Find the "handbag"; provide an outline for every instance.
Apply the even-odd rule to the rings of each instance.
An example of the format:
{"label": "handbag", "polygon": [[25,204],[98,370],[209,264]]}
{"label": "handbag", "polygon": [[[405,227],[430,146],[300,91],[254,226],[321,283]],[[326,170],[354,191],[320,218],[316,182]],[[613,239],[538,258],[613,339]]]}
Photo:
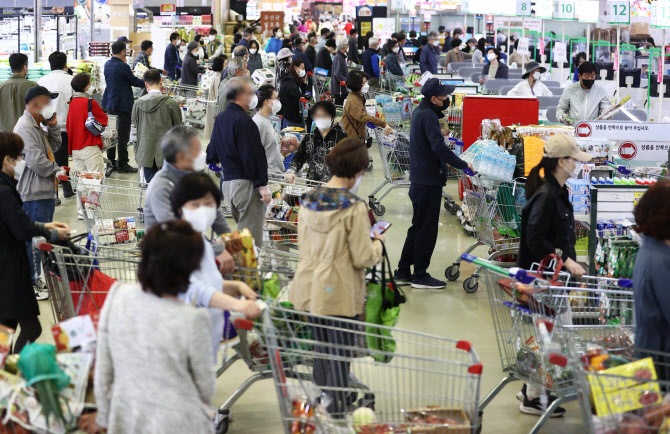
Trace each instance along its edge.
{"label": "handbag", "polygon": [[[405,296],[396,285],[392,275],[390,263],[385,246],[383,246],[383,252],[381,276],[381,282],[377,282],[377,275],[373,271],[373,276],[367,287],[367,300],[365,310],[366,316],[365,320],[367,324],[365,328],[367,344],[370,354],[376,362],[389,363],[392,359],[396,348],[396,344],[389,329],[376,327],[373,325],[379,325],[391,328],[397,324],[400,311],[400,305],[406,302]],[[387,265],[389,272],[389,281],[386,277]]]}
{"label": "handbag", "polygon": [[85,126],[90,133],[97,137],[103,132],[105,131],[105,126],[101,123],[93,116],[92,111],[92,99],[88,98],[88,117],[85,122]]}
{"label": "handbag", "polygon": [[[558,278],[563,266],[563,259],[555,254],[550,254],[541,261],[537,272],[527,272],[527,275],[541,279],[549,282],[549,285],[539,286],[532,283],[528,284],[522,283],[511,278],[500,279],[497,283],[506,293],[515,299],[518,304],[529,308],[532,312],[555,316],[557,307],[551,301],[552,297],[541,297],[541,294],[547,291],[548,286],[564,286],[564,284],[558,280]],[[556,260],[556,264],[553,276],[549,278],[544,274],[547,267],[552,260]]]}
{"label": "handbag", "polygon": [[[372,137],[368,137],[365,139],[362,138],[358,132],[357,129],[354,128],[356,134],[361,141],[364,142],[367,149],[371,148],[372,144]],[[352,125],[353,127],[353,123],[348,113],[344,115],[348,118],[349,121]]]}

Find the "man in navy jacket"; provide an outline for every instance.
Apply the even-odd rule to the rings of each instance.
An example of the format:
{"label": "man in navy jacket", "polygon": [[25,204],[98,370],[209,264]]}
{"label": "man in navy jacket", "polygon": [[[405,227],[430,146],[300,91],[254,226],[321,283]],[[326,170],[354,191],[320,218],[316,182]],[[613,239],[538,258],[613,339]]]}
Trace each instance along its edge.
{"label": "man in navy jacket", "polygon": [[[411,283],[412,288],[444,288],[446,284],[427,273],[437,237],[443,187],[446,183],[447,175],[447,164],[461,170],[472,166],[461,159],[446,145],[438,120],[446,115],[442,112],[449,107],[449,96],[456,87],[449,85],[443,85],[437,78],[430,78],[422,88],[423,99],[413,113],[410,134],[410,186],[409,195],[413,209],[412,225],[408,230],[398,267],[395,273],[396,282]],[[414,275],[409,269],[414,265]]]}
{"label": "man in navy jacket", "polygon": [[439,54],[439,43],[437,35],[434,31],[428,34],[428,45],[424,46],[421,51],[420,58],[420,70],[422,74],[427,71],[431,72],[433,74],[437,74],[437,58]]}
{"label": "man in navy jacket", "polygon": [[144,80],[136,78],[126,61],[126,44],[121,41],[115,41],[111,47],[113,57],[105,63],[104,68],[106,87],[102,100],[102,107],[106,109],[109,114],[117,116],[118,147],[118,161],[116,161],[117,150],[112,148],[107,151],[107,157],[113,163],[114,169],[122,173],[135,173],[138,169],[129,165],[127,145],[129,140],[131,124],[131,114],[134,102],[132,87],[145,88]]}
{"label": "man in navy jacket", "polygon": [[178,33],[174,32],[170,35],[170,44],[166,48],[164,56],[164,65],[163,69],[167,71],[167,75],[174,80],[176,77],[176,67],[181,65],[182,61],[179,54],[179,47],[181,43],[181,39]]}
{"label": "man in navy jacket", "polygon": [[299,37],[293,39],[294,52],[293,50],[294,60],[299,59],[304,62],[305,70],[309,72],[313,71],[313,65],[306,53],[303,51],[304,45],[304,41]]}
{"label": "man in navy jacket", "polygon": [[249,229],[257,246],[262,246],[263,225],[266,207],[272,198],[267,187],[268,179],[268,165],[259,130],[247,111],[256,107],[257,99],[255,92],[248,80],[242,77],[234,77],[224,87],[228,103],[227,109],[216,117],[210,142],[207,151],[207,163],[221,163],[223,173],[222,192],[227,201],[239,231],[245,228]]}

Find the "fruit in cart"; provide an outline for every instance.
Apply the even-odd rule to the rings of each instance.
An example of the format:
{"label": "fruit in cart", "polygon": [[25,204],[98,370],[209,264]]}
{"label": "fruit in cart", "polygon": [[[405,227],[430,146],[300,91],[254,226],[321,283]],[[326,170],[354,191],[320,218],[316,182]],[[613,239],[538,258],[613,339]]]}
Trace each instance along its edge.
{"label": "fruit in cart", "polygon": [[355,410],[352,416],[353,422],[354,427],[362,426],[376,423],[376,416],[375,411],[371,409],[366,407],[362,407]]}
{"label": "fruit in cart", "polygon": [[664,420],[670,413],[670,402],[668,402],[667,395],[662,404],[650,407],[645,410],[643,417],[648,424],[656,428],[660,427]]}
{"label": "fruit in cart", "polygon": [[646,434],[651,432],[644,418],[634,414],[628,413],[623,415],[623,418],[619,426],[621,429],[616,431],[621,434]]}

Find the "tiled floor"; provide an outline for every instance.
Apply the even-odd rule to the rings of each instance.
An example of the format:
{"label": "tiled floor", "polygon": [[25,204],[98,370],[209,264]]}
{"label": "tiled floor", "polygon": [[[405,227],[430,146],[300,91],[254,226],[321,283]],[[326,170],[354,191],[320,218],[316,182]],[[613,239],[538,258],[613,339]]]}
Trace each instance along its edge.
{"label": "tiled floor", "polygon": [[[462,281],[472,273],[473,268],[466,264],[461,267],[461,276],[458,281],[449,283],[445,290],[416,290],[406,287],[408,303],[403,305],[398,327],[452,338],[470,340],[475,347],[484,365],[481,390],[482,398],[503,378],[487,295],[487,290],[482,280],[478,292],[469,295],[462,288]],[[233,408],[233,421],[229,432],[251,434],[282,433],[273,380],[263,380],[252,386]],[[517,382],[507,386],[484,411],[483,432],[500,434],[528,432],[538,418],[519,413],[519,402],[514,398],[522,384]],[[437,244],[429,271],[433,276],[443,279],[445,268],[475,240],[467,236],[456,218],[443,210],[441,216]],[[394,267],[397,262],[411,218],[411,205],[407,196],[407,189],[397,189],[389,194],[383,202],[386,208],[384,219],[394,223],[387,234],[387,245]],[[549,433],[575,433],[584,431],[579,406],[574,402],[566,405],[567,417],[550,420],[541,432]],[[243,362],[239,362],[218,379],[215,403],[219,404],[251,374]],[[358,192],[361,197],[366,197],[383,179],[383,172],[375,144],[371,150],[375,161],[374,170],[366,174]],[[83,222],[76,220],[75,200],[69,199],[56,209],[55,219],[69,223],[80,231],[86,231]],[[49,331],[53,322],[49,302],[40,302],[42,326],[45,331],[41,339],[47,342],[51,339]],[[456,195],[456,184],[452,182],[445,188],[446,192]],[[479,247],[473,254],[482,256],[486,254],[486,247]]]}

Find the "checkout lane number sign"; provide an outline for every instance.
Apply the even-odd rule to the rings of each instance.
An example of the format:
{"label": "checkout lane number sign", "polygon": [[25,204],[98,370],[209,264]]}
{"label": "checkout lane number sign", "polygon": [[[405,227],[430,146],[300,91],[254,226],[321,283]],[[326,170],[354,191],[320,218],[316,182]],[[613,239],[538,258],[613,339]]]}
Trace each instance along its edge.
{"label": "checkout lane number sign", "polygon": [[630,2],[627,0],[611,0],[607,2],[608,24],[629,25],[630,23]]}
{"label": "checkout lane number sign", "polygon": [[625,160],[632,160],[636,157],[637,153],[637,147],[634,143],[630,142],[623,142],[619,147],[618,151],[619,157]]}

